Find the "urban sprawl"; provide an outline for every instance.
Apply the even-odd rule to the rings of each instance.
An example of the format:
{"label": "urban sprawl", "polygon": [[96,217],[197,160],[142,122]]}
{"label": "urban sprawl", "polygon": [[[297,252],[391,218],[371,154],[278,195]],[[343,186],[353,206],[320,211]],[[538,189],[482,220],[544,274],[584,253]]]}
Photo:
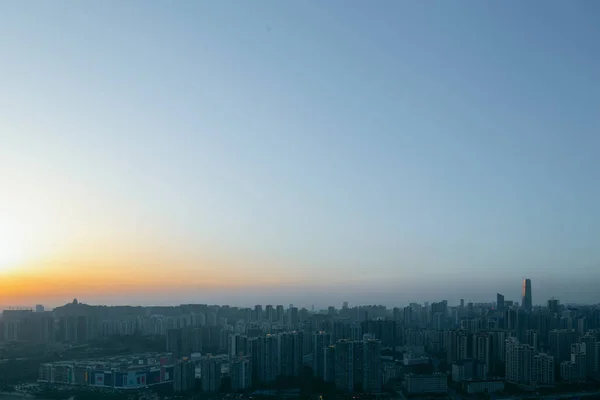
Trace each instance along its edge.
{"label": "urban sprawl", "polygon": [[389,309],[383,306],[333,306],[318,311],[280,305],[257,305],[252,308],[191,304],[169,307],[91,306],[75,301],[51,311],[44,311],[43,307],[4,310],[0,322],[0,340],[4,343],[26,342],[67,344],[73,348],[103,339],[132,336],[159,337],[161,348],[129,354],[81,357],[40,363],[37,380],[40,384],[133,390],[167,384],[175,392],[198,390],[209,393],[234,393],[265,388],[283,377],[320,380],[338,393],[387,394],[396,392],[403,396],[473,394],[540,393],[576,392],[599,382],[600,306],[564,306],[556,299],[548,299],[543,306],[533,306],[530,279],[523,280],[521,302],[506,300],[502,294],[497,294],[495,303],[475,303],[459,300],[450,307],[447,300]]}

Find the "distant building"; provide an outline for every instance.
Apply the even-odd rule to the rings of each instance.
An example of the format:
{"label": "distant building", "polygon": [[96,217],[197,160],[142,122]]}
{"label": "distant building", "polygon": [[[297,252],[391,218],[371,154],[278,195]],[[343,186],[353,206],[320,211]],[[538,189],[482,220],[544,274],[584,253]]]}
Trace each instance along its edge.
{"label": "distant building", "polygon": [[570,377],[578,381],[585,381],[587,376],[586,365],[587,367],[586,352],[586,343],[575,343],[571,345],[571,362],[574,367],[574,374]]}
{"label": "distant building", "polygon": [[554,357],[548,354],[544,353],[539,353],[533,357],[532,370],[532,380],[535,385],[547,386],[551,386],[555,384],[555,370]]}
{"label": "distant building", "polygon": [[254,312],[254,320],[260,322],[263,320],[263,314],[262,305],[255,305]]}
{"label": "distant building", "polygon": [[364,393],[380,393],[382,389],[383,378],[382,373],[383,372],[381,358],[381,340],[370,339],[363,342],[363,370],[362,389]]}
{"label": "distant building", "polygon": [[598,343],[596,337],[589,333],[584,336],[582,336],[577,340],[581,343],[585,345],[584,346],[586,357],[586,372],[588,377],[594,376],[598,371]]}
{"label": "distant building", "polygon": [[577,377],[577,364],[571,361],[563,361],[560,365],[560,375],[562,380],[568,382],[575,382],[578,380]]}
{"label": "distant building", "polygon": [[550,311],[556,313],[559,311],[559,300],[553,298],[547,301],[547,306]]}
{"label": "distant building", "polygon": [[166,336],[166,348],[167,352],[171,352],[175,358],[180,358],[183,354],[183,329],[179,328],[169,329]]}
{"label": "distant building", "polygon": [[354,342],[349,340],[341,340],[336,343],[335,348],[335,385],[337,389],[348,392],[352,392],[354,388]]}
{"label": "distant building", "polygon": [[277,305],[276,308],[276,321],[279,325],[283,325],[284,324],[284,320],[285,314],[283,305]]}
{"label": "distant building", "polygon": [[469,394],[480,393],[493,393],[500,392],[504,391],[505,386],[503,381],[498,379],[491,379],[489,380],[480,380],[464,381],[462,385],[464,390]]}
{"label": "distant building", "polygon": [[279,370],[279,365],[278,356],[279,352],[278,339],[277,335],[269,335],[265,336],[252,338],[248,342],[248,347],[251,358],[252,367],[253,381],[264,382],[273,382],[276,380]]}
{"label": "distant building", "polygon": [[424,355],[418,355],[414,354],[410,351],[408,351],[403,354],[403,365],[408,366],[421,365],[425,365],[430,363],[430,360],[428,356]]}
{"label": "distant building", "polygon": [[[175,366],[169,363],[170,358],[167,354],[149,354],[115,357],[101,360],[77,361],[62,361],[40,365],[38,381],[43,383],[67,385],[76,385],[120,389],[135,389],[158,384],[173,383],[175,375]],[[190,377],[193,382],[193,363],[192,366],[192,373]]]}
{"label": "distant building", "polygon": [[324,354],[325,352],[324,378],[323,376],[324,381],[329,382],[335,382],[335,345],[331,345],[326,348]]}
{"label": "distant building", "polygon": [[473,361],[469,360],[467,361],[459,361],[452,364],[452,380],[455,382],[459,382],[465,380],[485,380],[487,377],[487,368],[486,364],[480,361]]}
{"label": "distant building", "polygon": [[299,314],[298,308],[294,307],[290,307],[288,310],[288,327],[291,329],[295,328],[298,326]]}
{"label": "distant building", "polygon": [[405,375],[405,387],[408,394],[438,394],[447,393],[447,376],[441,373],[427,374],[422,375],[409,373]]}
{"label": "distant building", "polygon": [[514,337],[511,337],[506,340],[505,348],[506,354],[505,362],[506,380],[514,383],[530,385],[532,374],[532,364],[534,352],[532,346],[519,343],[518,339]]}
{"label": "distant building", "polygon": [[527,310],[531,310],[532,308],[532,299],[531,280],[529,279],[524,279],[523,283],[522,292],[522,306]]}
{"label": "distant building", "polygon": [[186,358],[177,362],[174,368],[174,375],[173,384],[175,392],[181,393],[182,392],[187,392],[195,388],[195,364],[190,360]]}
{"label": "distant building", "polygon": [[325,354],[325,350],[330,344],[331,338],[331,334],[328,332],[321,331],[313,333],[313,373],[315,377],[324,378]]}
{"label": "distant building", "polygon": [[277,374],[280,376],[301,376],[303,365],[303,332],[281,332],[277,337],[277,360],[279,368]]}
{"label": "distant building", "polygon": [[35,312],[40,313],[40,312],[44,312],[45,310],[43,305],[39,304],[35,306]]}
{"label": "distant building", "polygon": [[276,318],[275,317],[275,310],[273,306],[274,305],[266,305],[265,310],[265,318],[267,322],[272,323],[270,322],[275,322]]}
{"label": "distant building", "polygon": [[496,306],[497,310],[501,312],[504,311],[505,303],[503,294],[497,293],[497,297]]}
{"label": "distant building", "polygon": [[240,357],[231,361],[229,371],[231,382],[231,390],[235,392],[245,390],[252,386],[252,382],[251,361],[249,357]]}
{"label": "distant building", "polygon": [[577,333],[571,329],[553,329],[548,334],[548,341],[550,353],[554,358],[555,362],[559,363],[565,361],[570,361],[570,352],[571,344],[575,343],[577,339]]}
{"label": "distant building", "polygon": [[221,374],[221,369],[222,363],[221,359],[211,356],[207,356],[202,358],[200,362],[201,376],[201,387],[203,392],[208,393],[215,393],[219,391],[221,384],[222,375]]}

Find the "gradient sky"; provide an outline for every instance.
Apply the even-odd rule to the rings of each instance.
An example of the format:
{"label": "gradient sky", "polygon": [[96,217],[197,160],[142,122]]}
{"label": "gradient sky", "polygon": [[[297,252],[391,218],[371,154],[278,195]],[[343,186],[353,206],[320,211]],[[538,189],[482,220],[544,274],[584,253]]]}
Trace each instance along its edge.
{"label": "gradient sky", "polygon": [[531,277],[535,304],[555,295],[565,301],[600,301],[597,289],[600,278],[600,4],[596,1],[173,1],[5,1],[0,3],[0,298],[0,304],[63,303],[75,297],[90,303],[152,303],[205,302],[322,305],[344,301],[403,304],[410,300],[492,300],[497,290],[519,301],[521,279]]}

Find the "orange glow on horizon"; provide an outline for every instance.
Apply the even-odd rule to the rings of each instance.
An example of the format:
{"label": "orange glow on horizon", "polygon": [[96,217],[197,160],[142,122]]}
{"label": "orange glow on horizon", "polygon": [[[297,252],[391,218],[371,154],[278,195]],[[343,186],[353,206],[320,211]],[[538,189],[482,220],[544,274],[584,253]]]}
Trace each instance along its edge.
{"label": "orange glow on horizon", "polygon": [[[182,291],[209,291],[239,289],[251,287],[258,288],[280,287],[300,283],[292,276],[284,277],[278,273],[276,267],[267,267],[265,263],[227,261],[209,257],[204,259],[176,260],[169,262],[166,256],[153,260],[140,256],[139,262],[134,262],[134,254],[123,258],[123,262],[117,262],[118,257],[114,255],[89,261],[84,259],[63,261],[56,260],[29,265],[25,268],[3,272],[0,281],[0,305],[21,304],[33,304],[44,299],[67,299],[77,297],[85,300],[85,296],[91,296],[144,295],[178,293]],[[256,273],[260,270],[268,269],[271,273]]]}

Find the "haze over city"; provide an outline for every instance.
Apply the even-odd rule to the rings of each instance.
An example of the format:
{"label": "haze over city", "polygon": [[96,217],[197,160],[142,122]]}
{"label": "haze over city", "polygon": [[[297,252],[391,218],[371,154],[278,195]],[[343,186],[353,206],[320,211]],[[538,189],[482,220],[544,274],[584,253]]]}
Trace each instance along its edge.
{"label": "haze over city", "polygon": [[523,278],[531,278],[534,304],[544,304],[552,295],[568,302],[599,303],[600,257],[600,170],[598,163],[600,112],[600,2],[469,2],[466,8],[447,2],[343,2],[245,2],[62,1],[56,2],[3,2],[0,6],[1,89],[0,94],[0,305],[62,305],[76,297],[89,304],[288,304],[323,307],[340,303],[397,305],[433,300],[494,301],[497,291],[518,302]]}

